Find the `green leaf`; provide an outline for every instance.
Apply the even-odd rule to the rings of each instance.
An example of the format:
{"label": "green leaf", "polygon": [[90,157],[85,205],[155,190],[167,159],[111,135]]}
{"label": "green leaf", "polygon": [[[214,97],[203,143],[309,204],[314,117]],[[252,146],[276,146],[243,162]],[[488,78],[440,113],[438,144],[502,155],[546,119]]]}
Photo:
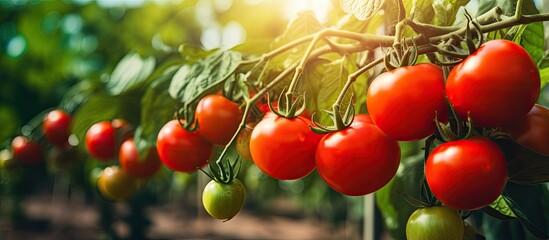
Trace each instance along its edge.
{"label": "green leaf", "polygon": [[509,181],[522,184],[536,184],[549,182],[549,156],[541,155],[511,140],[501,138],[494,141],[500,146],[507,159],[507,164]]}
{"label": "green leaf", "polygon": [[378,12],[381,8],[385,0],[341,0],[340,3],[342,10],[347,13],[351,13],[360,20],[364,21],[369,19]]}
{"label": "green leaf", "polygon": [[[275,49],[302,37],[310,35],[319,31],[324,28],[318,21],[315,16],[314,12],[310,11],[305,11],[300,13],[289,22],[284,33],[275,39],[271,46],[271,49]],[[269,64],[276,70],[283,70],[287,68],[296,61],[301,60],[310,42],[306,42],[301,44],[289,51],[287,51],[278,55],[271,60]],[[316,45],[326,44],[322,42]]]}
{"label": "green leaf", "polygon": [[307,109],[316,115],[316,120],[322,124],[331,124],[330,117],[320,110],[331,110],[332,103],[334,103],[341,88],[341,61],[330,62],[330,61],[323,59],[318,60],[312,61],[307,64],[304,70],[301,81],[302,84],[301,91],[306,92],[307,104]]}
{"label": "green leaf", "polygon": [[141,58],[138,53],[132,51],[122,58],[113,71],[111,75],[106,82],[106,86],[109,92],[113,95],[118,95],[123,93],[137,86],[145,81],[150,75],[153,71],[155,67],[155,60],[153,56],[146,58]]}
{"label": "green leaf", "polygon": [[453,24],[456,18],[456,15],[460,7],[464,6],[469,3],[470,0],[432,0],[433,7],[435,14],[434,18],[432,22],[433,24],[443,26],[449,26]]}
{"label": "green leaf", "polygon": [[[402,0],[406,13],[406,17],[420,23],[430,23],[434,20],[435,12],[431,0]],[[408,37],[416,35],[413,30],[409,27],[405,27],[401,36]]]}
{"label": "green leaf", "polygon": [[549,210],[546,203],[549,199],[549,193],[547,189],[544,185],[534,185],[528,186],[508,183],[503,194],[502,193],[503,198],[516,216],[519,221],[531,234],[540,239],[549,239]]}
{"label": "green leaf", "polygon": [[500,195],[496,200],[489,205],[489,208],[496,211],[503,216],[500,216],[501,218],[506,219],[512,218],[516,218],[516,216],[512,210],[502,196]]}
{"label": "green leaf", "polygon": [[[515,0],[483,0],[479,2],[479,6],[478,10],[477,15],[480,15],[487,12],[498,5],[503,11],[505,15],[510,16],[514,15],[517,1]],[[523,5],[522,14],[533,14],[538,12],[533,1],[531,0],[524,0]]]}
{"label": "green leaf", "polygon": [[183,44],[178,47],[178,50],[181,56],[186,64],[192,64],[197,62],[205,58],[219,50],[211,50],[207,51],[202,48],[197,47],[186,44]]}
{"label": "green leaf", "polygon": [[541,87],[542,89],[549,81],[549,67],[544,67],[546,68],[540,69],[540,71]]}
{"label": "green leaf", "polygon": [[157,136],[158,133],[165,123],[172,119],[176,110],[177,102],[169,96],[168,90],[170,83],[170,81],[177,70],[177,68],[170,69],[167,69],[164,74],[158,77],[146,90],[141,100],[141,116],[140,124],[136,131],[134,140],[138,149],[141,153],[147,149],[155,145]]}
{"label": "green leaf", "polygon": [[386,186],[376,192],[376,203],[382,214],[385,227],[394,239],[406,239],[405,230],[406,223],[409,217],[416,208],[408,203],[398,192],[402,193],[414,198],[419,199],[419,195],[423,180],[424,154],[420,153],[418,154],[403,158],[395,176]]}
{"label": "green leaf", "polygon": [[534,23],[526,25],[521,26],[519,32],[514,37],[513,41],[518,43],[523,46],[534,60],[535,62],[539,62],[543,58],[545,50],[545,45],[544,47],[545,42],[544,31],[543,23],[539,22],[538,23]]}

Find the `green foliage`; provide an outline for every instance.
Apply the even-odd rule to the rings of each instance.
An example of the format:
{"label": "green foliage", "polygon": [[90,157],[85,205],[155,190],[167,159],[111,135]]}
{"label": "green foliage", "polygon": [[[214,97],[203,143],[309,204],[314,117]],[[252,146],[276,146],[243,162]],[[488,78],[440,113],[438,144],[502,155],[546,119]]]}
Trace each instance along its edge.
{"label": "green foliage", "polygon": [[342,0],[340,3],[342,8],[344,12],[348,13],[352,13],[354,16],[360,20],[365,21],[369,19],[377,13],[381,8],[384,2],[383,0],[368,0],[364,1],[358,0]]}
{"label": "green foliage", "polygon": [[116,66],[111,75],[106,83],[106,89],[113,95],[118,95],[126,92],[137,86],[145,81],[150,75],[153,71],[155,67],[155,61],[154,57],[141,58],[138,53],[134,52],[130,52],[123,58],[119,62]]}

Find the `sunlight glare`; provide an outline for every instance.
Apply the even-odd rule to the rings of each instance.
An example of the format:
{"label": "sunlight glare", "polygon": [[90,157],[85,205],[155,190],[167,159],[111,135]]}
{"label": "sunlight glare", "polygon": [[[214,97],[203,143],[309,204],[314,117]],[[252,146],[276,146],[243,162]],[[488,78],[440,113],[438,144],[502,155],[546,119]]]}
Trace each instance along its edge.
{"label": "sunlight glare", "polygon": [[333,7],[331,0],[284,0],[285,12],[286,17],[289,19],[293,18],[296,14],[302,11],[309,10],[314,12],[319,22],[324,23],[328,21],[328,14],[329,10]]}

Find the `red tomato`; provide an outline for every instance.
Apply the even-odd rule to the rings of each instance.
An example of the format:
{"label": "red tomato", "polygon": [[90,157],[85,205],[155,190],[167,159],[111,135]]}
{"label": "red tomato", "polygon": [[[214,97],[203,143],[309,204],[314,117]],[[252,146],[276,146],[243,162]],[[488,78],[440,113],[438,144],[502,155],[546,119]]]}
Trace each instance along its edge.
{"label": "red tomato", "polygon": [[434,133],[436,126],[434,122],[435,116],[435,112],[438,112],[438,117],[439,121],[447,121],[448,109],[445,96],[444,81],[444,77],[442,69],[436,65],[427,63],[423,63],[412,66],[402,67],[382,74],[375,78],[368,90],[367,97],[367,106],[370,116],[378,127],[389,136],[398,141],[412,141],[424,138]]}
{"label": "red tomato", "polygon": [[544,155],[549,155],[549,110],[542,106],[536,104],[525,117],[517,121],[510,126],[504,127],[502,131],[508,132],[518,143]]}
{"label": "red tomato", "polygon": [[163,126],[158,135],[156,146],[161,161],[172,170],[191,173],[206,165],[213,152],[213,145],[201,136],[201,134],[197,131],[193,132],[189,132],[183,128],[177,120],[171,120]]}
{"label": "red tomato", "polygon": [[239,105],[220,95],[208,95],[199,102],[196,111],[196,117],[200,131],[200,132],[204,138],[213,143],[219,145],[226,145],[234,135],[242,119],[243,113],[240,109]]}
{"label": "red tomato", "polygon": [[369,194],[379,189],[387,184],[394,176],[399,166],[400,160],[400,147],[397,142],[384,134],[376,125],[372,124],[368,116],[369,115],[359,114],[355,118],[351,126],[339,131],[330,133],[323,137],[318,146],[316,152],[316,164],[318,173],[330,187],[343,194],[354,196]]}
{"label": "red tomato", "polygon": [[540,75],[536,64],[523,47],[513,42],[506,40],[492,40],[483,44],[472,54],[459,64],[455,66],[448,76],[446,86],[446,92],[449,100],[456,112],[461,118],[466,120],[469,111],[475,125],[483,127],[499,127],[508,125],[521,118],[528,113],[537,100],[540,90]]}
{"label": "red tomato", "polygon": [[124,141],[120,148],[119,157],[120,164],[123,169],[129,174],[135,177],[143,179],[147,179],[155,175],[161,167],[161,163],[158,156],[156,149],[152,148],[147,150],[147,156],[143,158],[140,157],[138,150],[136,146],[133,138],[131,138],[125,141]]}
{"label": "red tomato", "polygon": [[276,116],[264,118],[257,124],[252,132],[250,143],[250,150],[254,163],[265,173],[274,178],[282,180],[288,180],[301,178],[307,175],[315,169],[315,153],[317,145],[323,135],[313,133],[309,128],[310,120],[300,117],[289,119]]}
{"label": "red tomato", "polygon": [[59,147],[64,148],[68,146],[68,140],[70,133],[70,129],[71,121],[72,117],[67,113],[61,110],[53,110],[45,115],[42,127],[44,135],[49,142],[53,145]]}
{"label": "red tomato", "polygon": [[496,144],[488,138],[477,136],[472,138],[443,143],[435,148],[428,157],[425,167],[425,173],[427,182],[432,192],[440,202],[452,208],[463,210],[474,210],[482,208],[493,202],[501,193],[505,186],[507,178],[506,160],[502,152]]}
{"label": "red tomato", "polygon": [[24,136],[16,136],[12,141],[11,145],[14,158],[21,162],[25,164],[36,164],[40,163],[44,161],[44,153],[40,144],[32,140],[30,140]]}
{"label": "red tomato", "polygon": [[108,161],[114,159],[116,156],[117,145],[116,142],[116,132],[112,125],[110,121],[104,121],[93,124],[89,129],[86,134],[85,139],[86,146],[89,154],[96,159],[100,161]]}

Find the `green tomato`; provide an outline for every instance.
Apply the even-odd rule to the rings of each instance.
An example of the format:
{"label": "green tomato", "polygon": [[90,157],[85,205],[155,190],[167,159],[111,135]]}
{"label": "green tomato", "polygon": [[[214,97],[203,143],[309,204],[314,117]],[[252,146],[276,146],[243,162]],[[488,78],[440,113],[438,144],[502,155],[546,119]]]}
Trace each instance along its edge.
{"label": "green tomato", "polygon": [[413,212],[409,218],[406,227],[406,235],[408,240],[463,240],[464,231],[463,222],[459,213],[457,210],[443,206],[435,206],[433,207],[420,208]]}
{"label": "green tomato", "polygon": [[243,206],[246,198],[246,190],[240,180],[236,179],[229,183],[222,183],[212,180],[205,187],[202,197],[203,205],[207,212],[214,218],[227,221],[236,216]]}

